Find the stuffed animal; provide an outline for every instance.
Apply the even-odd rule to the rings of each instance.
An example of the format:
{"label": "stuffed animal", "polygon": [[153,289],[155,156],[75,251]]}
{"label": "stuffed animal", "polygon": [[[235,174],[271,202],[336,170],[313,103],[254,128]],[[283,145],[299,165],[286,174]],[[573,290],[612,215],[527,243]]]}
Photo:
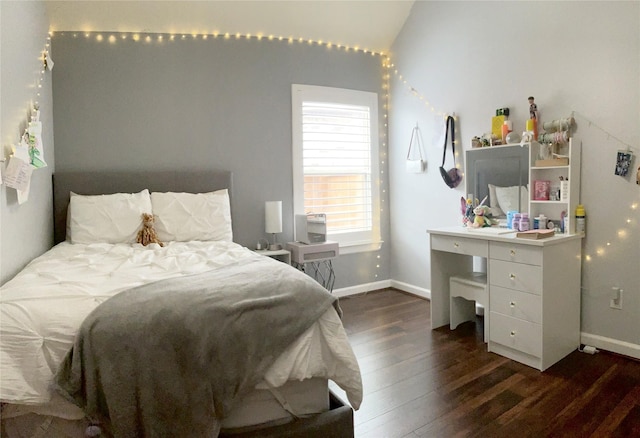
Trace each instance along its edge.
{"label": "stuffed animal", "polygon": [[476,228],[487,227],[491,227],[494,222],[490,214],[490,207],[486,206],[481,203],[481,204],[475,207],[473,211],[475,215],[473,222],[472,227]]}
{"label": "stuffed animal", "polygon": [[154,215],[146,213],[142,213],[143,225],[142,229],[139,230],[136,241],[144,246],[146,246],[151,243],[156,243],[163,247],[163,243],[159,240],[156,234],[154,227]]}

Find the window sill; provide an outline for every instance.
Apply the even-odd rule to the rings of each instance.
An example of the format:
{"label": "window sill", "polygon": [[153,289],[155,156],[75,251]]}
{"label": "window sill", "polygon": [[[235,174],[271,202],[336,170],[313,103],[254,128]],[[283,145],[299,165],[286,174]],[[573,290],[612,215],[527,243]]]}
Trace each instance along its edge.
{"label": "window sill", "polygon": [[352,254],[356,253],[377,251],[381,249],[383,241],[378,241],[372,242],[371,240],[367,242],[359,242],[343,243],[339,243],[339,251],[340,255]]}

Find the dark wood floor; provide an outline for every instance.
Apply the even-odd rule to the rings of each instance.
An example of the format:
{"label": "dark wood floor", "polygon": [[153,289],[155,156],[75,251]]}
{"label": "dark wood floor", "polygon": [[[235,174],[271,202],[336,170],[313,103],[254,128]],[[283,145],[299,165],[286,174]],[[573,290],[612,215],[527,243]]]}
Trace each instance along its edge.
{"label": "dark wood floor", "polygon": [[482,339],[482,320],[463,324],[453,331],[446,327],[430,331],[429,301],[391,289],[341,299],[340,303],[344,313],[343,321],[361,368],[364,388],[364,401],[354,417],[356,437],[518,437],[640,437],[640,362],[605,352],[589,355],[576,351],[543,373],[487,351]]}

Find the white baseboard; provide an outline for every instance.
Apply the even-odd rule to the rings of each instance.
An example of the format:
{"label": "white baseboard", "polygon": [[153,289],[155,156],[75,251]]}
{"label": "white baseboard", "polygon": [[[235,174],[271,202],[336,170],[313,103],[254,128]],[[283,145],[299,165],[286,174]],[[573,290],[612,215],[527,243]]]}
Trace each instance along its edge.
{"label": "white baseboard", "polygon": [[640,359],[640,345],[592,334],[581,332],[581,344],[593,346],[599,349],[621,354],[633,358]]}
{"label": "white baseboard", "polygon": [[332,293],[339,298],[342,297],[364,293],[376,290],[383,289],[391,287],[391,280],[385,280],[381,281],[363,284],[344,288],[334,289]]}
{"label": "white baseboard", "polygon": [[[391,287],[430,300],[431,296],[430,290],[395,280],[385,280],[381,281],[333,290],[333,294],[339,297],[343,297]],[[593,346],[599,349],[608,351],[634,358],[640,359],[640,345],[588,333],[581,332],[581,344]]]}
{"label": "white baseboard", "polygon": [[339,297],[344,297],[392,287],[397,289],[423,298],[430,299],[430,290],[422,288],[406,283],[393,280],[385,280],[381,281],[363,284],[355,286],[347,287],[333,290],[333,294]]}
{"label": "white baseboard", "polygon": [[391,280],[391,286],[402,291],[430,300],[431,296],[430,290],[425,288],[418,287],[410,284],[394,280]]}

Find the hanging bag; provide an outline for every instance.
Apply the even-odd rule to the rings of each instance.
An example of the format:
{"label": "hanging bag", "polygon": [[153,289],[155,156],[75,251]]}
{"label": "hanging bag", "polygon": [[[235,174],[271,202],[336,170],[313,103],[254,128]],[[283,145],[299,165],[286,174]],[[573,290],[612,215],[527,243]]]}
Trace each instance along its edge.
{"label": "hanging bag", "polygon": [[[444,148],[442,164],[439,168],[442,177],[447,186],[451,188],[457,187],[460,183],[462,179],[462,175],[459,169],[455,165],[455,148],[454,144],[455,136],[455,124],[453,116],[448,116],[446,120]],[[454,163],[454,167],[447,171],[444,167],[446,158],[447,142],[450,135],[451,141],[451,145]]]}
{"label": "hanging bag", "polygon": [[[417,123],[416,126],[413,128],[406,160],[406,169],[407,173],[421,173],[425,171],[426,165],[426,161],[423,160],[422,151],[422,145],[420,140],[419,129]],[[411,157],[411,151],[414,144],[414,137],[415,139],[416,145],[414,149],[417,148],[419,155],[419,159],[415,159]]]}

